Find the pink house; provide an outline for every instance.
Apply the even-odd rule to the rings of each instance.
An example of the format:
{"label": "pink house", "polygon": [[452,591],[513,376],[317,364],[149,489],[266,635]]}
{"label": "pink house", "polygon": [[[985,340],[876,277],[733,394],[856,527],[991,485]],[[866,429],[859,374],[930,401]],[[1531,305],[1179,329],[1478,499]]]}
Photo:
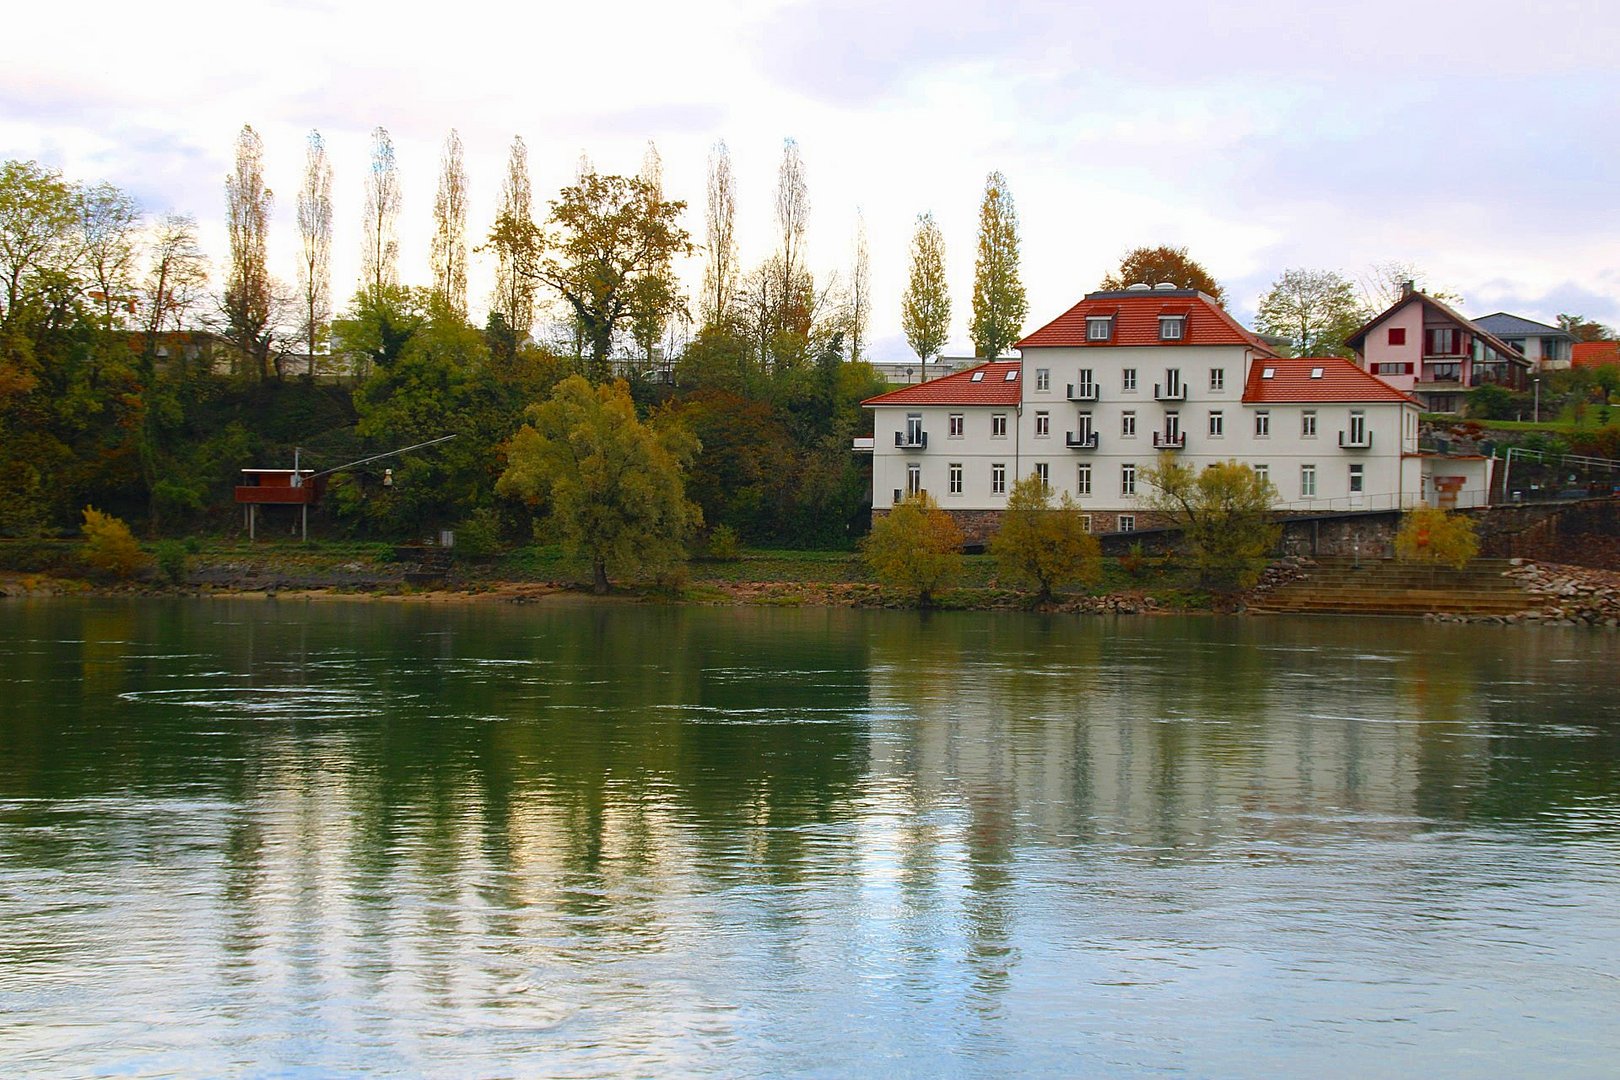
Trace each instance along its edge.
{"label": "pink house", "polygon": [[1420,399],[1429,412],[1462,412],[1468,394],[1481,385],[1496,384],[1515,391],[1528,389],[1530,365],[1522,353],[1441,302],[1418,291],[1408,282],[1396,303],[1352,335],[1348,341],[1364,369]]}

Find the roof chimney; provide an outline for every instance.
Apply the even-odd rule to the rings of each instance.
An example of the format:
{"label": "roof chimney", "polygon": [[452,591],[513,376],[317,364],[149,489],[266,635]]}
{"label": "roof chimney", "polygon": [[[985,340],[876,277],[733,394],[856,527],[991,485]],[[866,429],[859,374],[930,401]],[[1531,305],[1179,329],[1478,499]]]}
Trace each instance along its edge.
{"label": "roof chimney", "polygon": [[1412,280],[1406,280],[1401,283],[1401,289],[1400,294],[1402,299],[1410,298],[1415,293],[1415,282]]}

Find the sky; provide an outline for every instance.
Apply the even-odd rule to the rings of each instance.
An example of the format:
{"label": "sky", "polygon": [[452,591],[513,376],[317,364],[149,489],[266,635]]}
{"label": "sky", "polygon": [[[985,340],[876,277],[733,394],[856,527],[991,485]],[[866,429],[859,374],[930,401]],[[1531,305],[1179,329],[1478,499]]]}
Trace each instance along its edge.
{"label": "sky", "polygon": [[[1413,263],[1429,287],[1461,295],[1473,316],[1504,310],[1549,323],[1562,311],[1620,326],[1620,210],[1610,194],[1620,166],[1620,4],[1590,0],[1159,2],[1105,5],[1007,0],[833,1],[746,0],[564,5],[463,0],[455,5],[294,0],[224,4],[174,0],[149,8],[85,0],[70,11],[39,3],[8,13],[0,45],[0,159],[34,159],[77,181],[107,180],[135,194],[149,213],[193,213],[217,269],[226,256],[223,184],[240,126],[251,123],[264,139],[267,180],[277,198],[270,240],[272,271],[292,283],[298,242],[293,210],[309,130],[324,135],[335,170],[334,300],[341,306],[358,280],[362,185],[373,127],[390,130],[402,172],[401,279],[426,284],[433,200],[444,137],[454,127],[464,142],[470,186],[469,236],[482,237],[493,219],[511,138],[526,140],[538,205],[574,177],[582,153],[602,172],[636,172],[651,139],[663,159],[666,195],[688,201],[686,226],[700,245],[707,158],[718,139],[730,148],[738,189],[737,224],[743,265],[761,263],[774,246],[773,195],[784,138],[798,141],[810,190],[809,260],[819,276],[849,277],[857,220],[868,230],[873,290],[870,357],[909,360],[898,313],[916,215],[931,210],[946,236],[955,351],[965,352],[979,205],[988,171],[1005,173],[1017,207],[1031,331],[1068,309],[1137,245],[1183,245],[1227,287],[1232,313],[1249,322],[1259,298],[1285,268],[1336,269],[1355,281],[1380,262]],[[473,313],[482,315],[493,275],[489,258],[475,254],[470,276]],[[703,265],[694,257],[680,271],[695,291]]]}

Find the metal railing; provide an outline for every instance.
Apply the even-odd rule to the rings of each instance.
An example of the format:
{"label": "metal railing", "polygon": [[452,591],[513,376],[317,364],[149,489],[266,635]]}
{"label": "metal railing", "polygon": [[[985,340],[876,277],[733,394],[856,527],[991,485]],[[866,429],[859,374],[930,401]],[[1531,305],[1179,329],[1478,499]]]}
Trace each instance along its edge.
{"label": "metal railing", "polygon": [[1179,450],[1185,448],[1186,440],[1186,433],[1171,433],[1154,431],[1153,436],[1153,446],[1157,449],[1172,449]]}
{"label": "metal railing", "polygon": [[1339,430],[1339,446],[1343,449],[1370,449],[1372,445],[1372,434],[1370,430],[1358,433]]}
{"label": "metal railing", "polygon": [[1067,384],[1067,397],[1069,401],[1084,402],[1096,402],[1099,398],[1098,384],[1094,383]]}
{"label": "metal railing", "polygon": [[927,432],[910,433],[902,431],[895,434],[895,447],[905,449],[926,449],[928,441]]}
{"label": "metal railing", "polygon": [[1154,386],[1154,399],[1160,401],[1184,401],[1186,397],[1186,383],[1179,383],[1170,387],[1166,387],[1156,382]]}
{"label": "metal railing", "polygon": [[1096,432],[1082,434],[1070,431],[1066,433],[1065,443],[1070,449],[1085,450],[1094,450],[1098,448],[1098,436]]}

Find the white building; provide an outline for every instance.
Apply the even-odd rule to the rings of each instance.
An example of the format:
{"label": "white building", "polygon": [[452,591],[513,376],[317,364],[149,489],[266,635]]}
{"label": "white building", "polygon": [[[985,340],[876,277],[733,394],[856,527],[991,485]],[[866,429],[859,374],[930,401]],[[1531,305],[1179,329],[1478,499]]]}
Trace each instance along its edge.
{"label": "white building", "polygon": [[1096,531],[1128,531],[1145,525],[1142,474],[1167,452],[1196,467],[1237,459],[1264,473],[1278,490],[1281,510],[1303,513],[1407,508],[1423,501],[1479,505],[1488,497],[1489,462],[1422,455],[1418,448],[1418,401],[1341,357],[1282,359],[1202,292],[1137,285],[1127,290],[1094,293],[1016,345],[1023,359],[996,361],[865,401],[875,414],[873,507],[880,514],[910,493],[926,489],[973,541],[993,533],[1013,482],[1032,473],[1044,476],[1054,492],[1073,494]]}

